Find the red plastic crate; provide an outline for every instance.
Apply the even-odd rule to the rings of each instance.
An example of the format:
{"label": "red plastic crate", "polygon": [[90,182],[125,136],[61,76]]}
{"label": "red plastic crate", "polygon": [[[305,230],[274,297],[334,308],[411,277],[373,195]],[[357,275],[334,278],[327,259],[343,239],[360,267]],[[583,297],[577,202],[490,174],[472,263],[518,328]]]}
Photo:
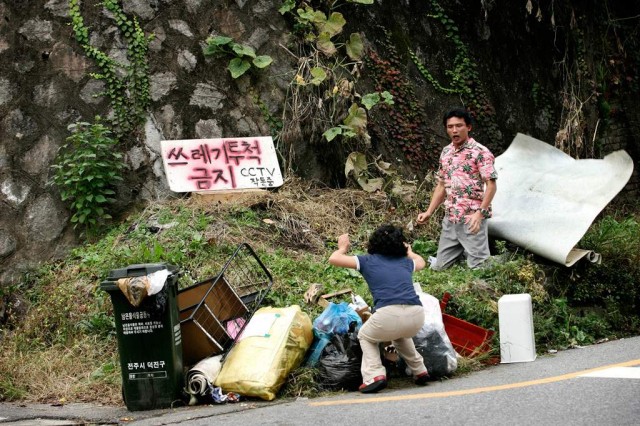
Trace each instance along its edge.
{"label": "red plastic crate", "polygon": [[441,313],[442,312],[444,312],[446,308],[448,302],[451,296],[450,293],[446,292],[443,295],[442,299],[440,302]]}
{"label": "red plastic crate", "polygon": [[445,330],[455,350],[462,356],[470,358],[486,352],[491,349],[489,343],[494,335],[494,331],[488,330],[453,316],[443,313],[442,316]]}
{"label": "red plastic crate", "polygon": [[483,328],[453,316],[443,313],[451,297],[451,293],[445,292],[440,303],[445,330],[453,346],[460,355],[467,357],[473,357],[480,354],[488,352],[491,348],[489,344],[495,332]]}

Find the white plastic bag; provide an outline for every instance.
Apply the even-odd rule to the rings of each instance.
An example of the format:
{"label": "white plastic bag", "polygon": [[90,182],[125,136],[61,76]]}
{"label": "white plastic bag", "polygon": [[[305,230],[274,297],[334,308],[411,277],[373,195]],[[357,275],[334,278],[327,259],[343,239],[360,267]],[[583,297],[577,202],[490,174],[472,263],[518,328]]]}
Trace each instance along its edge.
{"label": "white plastic bag", "polygon": [[451,374],[457,369],[457,355],[445,330],[442,318],[442,314],[439,301],[433,296],[423,292],[422,291],[419,283],[414,283],[414,286],[423,306],[425,313],[425,322],[423,326],[413,339],[416,349],[423,357],[425,365],[429,373],[432,378],[437,378]]}

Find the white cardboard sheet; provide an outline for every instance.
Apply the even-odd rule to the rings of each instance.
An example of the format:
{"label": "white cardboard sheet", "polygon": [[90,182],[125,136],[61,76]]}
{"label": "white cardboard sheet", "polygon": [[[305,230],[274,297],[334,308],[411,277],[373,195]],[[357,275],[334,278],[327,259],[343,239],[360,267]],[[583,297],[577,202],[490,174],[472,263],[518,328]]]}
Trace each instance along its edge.
{"label": "white cardboard sheet", "polygon": [[577,160],[543,141],[518,133],[507,150],[496,158],[495,166],[498,173],[497,192],[492,203],[494,216],[489,221],[489,232],[491,236],[507,240],[536,254],[569,267],[584,256],[591,261],[599,261],[599,254],[575,247],[587,231],[595,218],[627,183],[633,171],[633,160],[624,150],[614,152],[601,159],[589,159]]}

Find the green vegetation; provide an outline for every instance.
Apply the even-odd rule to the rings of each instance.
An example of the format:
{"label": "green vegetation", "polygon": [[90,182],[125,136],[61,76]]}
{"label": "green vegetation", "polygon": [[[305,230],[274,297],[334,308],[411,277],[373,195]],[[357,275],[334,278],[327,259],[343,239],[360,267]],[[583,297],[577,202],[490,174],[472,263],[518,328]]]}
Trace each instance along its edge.
{"label": "green vegetation", "polygon": [[[311,284],[321,283],[326,293],[349,287],[372,303],[364,280],[356,271],[328,266],[327,257],[336,246],[337,235],[349,231],[353,244],[352,253],[365,252],[368,233],[385,221],[404,226],[414,221],[418,206],[414,200],[426,200],[431,188],[414,188],[407,199],[385,189],[401,187],[391,165],[372,154],[369,120],[388,133],[379,139],[398,145],[414,171],[432,168],[440,148],[424,125],[423,112],[404,70],[404,62],[388,38],[379,45],[386,52],[366,51],[360,33],[343,34],[346,12],[355,4],[373,4],[373,0],[321,0],[312,3],[285,0],[279,10],[291,24],[298,43],[293,55],[299,64],[290,86],[282,119],[274,117],[255,92],[250,92],[275,136],[284,135],[283,144],[310,134],[326,154],[344,150],[344,174],[368,191],[319,189],[291,179],[284,188],[248,202],[217,205],[198,203],[197,198],[149,205],[105,232],[101,239],[73,249],[67,257],[28,272],[18,285],[0,290],[10,316],[0,330],[0,400],[29,400],[42,402],[85,401],[120,404],[120,375],[111,300],[98,286],[111,270],[133,264],[164,262],[178,266],[182,273],[178,285],[183,288],[215,275],[239,244],[248,241],[274,278],[274,284],[263,304],[281,307],[300,304],[313,320],[322,308],[304,304],[303,295]],[[498,329],[497,301],[503,294],[528,293],[532,296],[537,350],[542,354],[551,349],[562,349],[635,334],[640,326],[640,227],[637,216],[609,211],[595,222],[579,246],[602,253],[604,261],[599,265],[581,262],[573,268],[544,264],[532,255],[498,240],[496,263],[484,269],[472,271],[460,265],[445,272],[421,271],[414,276],[425,291],[438,298],[451,293],[446,312],[493,331]],[[68,1],[75,38],[101,71],[92,75],[104,82],[114,115],[112,132],[97,117],[94,123],[76,123],[56,162],[54,181],[73,211],[72,222],[92,233],[109,221],[108,205],[124,164],[115,148],[119,138],[134,132],[143,120],[149,100],[146,36],[135,18],[129,20],[115,0],[102,0],[100,4],[111,14],[127,45],[127,64],[120,63],[89,44],[89,32],[82,19],[80,0]],[[443,94],[460,94],[490,133],[494,129],[494,111],[481,86],[478,71],[456,25],[436,0],[431,0],[432,17],[442,28],[456,53],[452,68],[443,73],[451,81],[441,84],[413,52],[409,54],[422,76]],[[230,58],[228,68],[233,79],[270,65],[270,56],[260,56],[251,48],[223,35],[208,39],[204,54]],[[321,393],[312,370],[300,368],[291,375],[281,396],[315,396]],[[435,254],[439,229],[436,217],[430,224],[407,232],[416,252],[426,257]],[[598,77],[598,90],[606,92],[614,77],[626,82],[628,77],[619,63],[619,75],[603,68]],[[537,108],[551,112],[549,96],[534,82],[530,93]],[[372,79],[376,91],[362,96],[356,89],[361,73]],[[461,363],[456,375],[481,366],[478,359]],[[599,100],[602,116],[613,114],[604,94]],[[567,73],[587,73],[582,62],[579,69],[567,69]],[[487,358],[498,354],[497,337]],[[628,81],[637,90],[637,75]],[[576,51],[585,56],[582,43]],[[285,147],[280,154],[293,152]]]}
{"label": "green vegetation", "polygon": [[619,37],[620,31],[628,31],[627,23],[632,21],[614,17],[611,1],[594,2],[589,13],[577,13],[573,5],[569,3],[527,1],[528,23],[533,31],[543,30],[553,32],[553,46],[560,39],[558,52],[554,56],[554,68],[551,74],[558,74],[561,90],[551,89],[554,108],[560,112],[553,127],[559,127],[555,138],[557,147],[575,158],[596,158],[603,155],[602,143],[612,119],[619,111],[618,101],[631,93],[637,96],[639,88],[637,71],[640,60],[637,37]]}
{"label": "green vegetation", "polygon": [[[148,205],[108,232],[101,239],[72,250],[68,257],[29,273],[10,297],[13,316],[0,332],[0,400],[28,400],[44,402],[89,401],[121,405],[120,376],[111,300],[98,286],[111,270],[139,263],[167,262],[178,266],[182,273],[178,284],[182,288],[216,275],[240,242],[250,243],[275,280],[263,305],[282,307],[297,304],[314,319],[322,312],[320,307],[306,305],[302,296],[312,283],[322,284],[326,293],[349,287],[371,304],[372,300],[363,279],[356,271],[329,266],[327,260],[340,233],[350,232],[353,253],[364,252],[369,233],[383,221],[403,225],[413,220],[417,209],[414,203],[400,203],[384,196],[363,191],[309,188],[302,182],[292,181],[280,190],[249,201],[217,205],[205,204],[195,199]],[[503,294],[530,293],[533,301],[536,344],[539,353],[637,333],[640,317],[637,309],[639,297],[634,284],[640,277],[640,234],[637,216],[616,217],[613,213],[598,220],[584,238],[581,247],[596,249],[605,256],[602,266],[584,262],[573,268],[540,264],[532,255],[498,241],[496,263],[487,269],[473,271],[459,265],[445,272],[419,271],[415,277],[425,291],[440,299],[446,291],[452,295],[445,312],[486,328],[497,330],[497,301]],[[316,396],[321,393],[312,371],[301,367],[291,375],[280,396]],[[407,233],[415,251],[426,257],[435,254],[439,227],[436,221]],[[481,367],[482,358],[461,361],[456,375]],[[488,357],[499,354],[496,338]],[[417,197],[425,197],[431,188],[418,189]]]}
{"label": "green vegetation", "polygon": [[147,108],[150,102],[148,66],[147,56],[148,44],[154,36],[146,36],[139,24],[137,18],[129,19],[116,0],[102,0],[102,4],[106,10],[110,12],[126,44],[126,51],[127,63],[120,62],[90,44],[89,29],[84,23],[80,8],[81,4],[80,0],[69,0],[69,11],[75,36],[88,58],[92,59],[98,67],[101,72],[91,74],[94,78],[104,81],[106,85],[104,94],[109,98],[114,114],[112,122],[117,139],[123,139],[136,130],[140,124],[144,122]]}
{"label": "green vegetation", "polygon": [[107,205],[113,201],[114,187],[117,182],[122,180],[121,171],[124,167],[121,154],[115,150],[117,142],[112,136],[109,129],[102,124],[100,116],[96,116],[94,123],[81,122],[70,125],[71,135],[67,138],[67,142],[60,150],[56,159],[56,163],[51,167],[55,170],[52,181],[58,186],[63,201],[69,202],[73,213],[71,219],[75,227],[79,225],[89,233],[98,230],[111,216],[108,212]]}
{"label": "green vegetation", "polygon": [[[348,3],[368,5],[373,4],[373,0],[322,0],[316,8],[303,1],[289,0],[284,0],[278,11],[283,15],[291,14],[294,18],[294,31],[300,35],[304,42],[313,45],[317,51],[321,52],[328,57],[334,56],[338,50],[334,37],[341,33],[346,21],[342,13],[337,10]],[[357,33],[352,33],[347,41],[343,43],[348,57],[353,60],[358,60],[362,55],[363,46],[361,36]]]}
{"label": "green vegetation", "polygon": [[440,152],[440,147],[434,138],[433,131],[428,128],[422,103],[418,100],[411,84],[404,70],[403,62],[391,40],[391,33],[385,32],[385,39],[381,44],[384,55],[373,50],[368,51],[364,61],[366,73],[374,82],[377,91],[388,91],[394,95],[394,106],[381,105],[380,111],[372,114],[372,121],[375,125],[374,129],[381,128],[380,140],[387,141],[389,151],[394,152],[399,148],[402,152],[406,161],[412,169],[424,173],[437,168],[437,162]]}
{"label": "green vegetation", "polygon": [[567,270],[558,280],[564,282],[566,295],[573,305],[578,306],[584,317],[598,317],[610,330],[628,330],[639,329],[640,323],[638,316],[640,305],[640,290],[637,285],[640,280],[640,237],[640,225],[637,218],[632,216],[620,217],[608,215],[593,225],[581,242],[581,247],[594,250],[602,254],[604,261],[599,265],[578,265],[570,274]]}
{"label": "green vegetation", "polygon": [[[283,139],[285,143],[290,139],[289,133],[298,133],[303,125],[318,130],[322,137],[322,141],[315,141],[315,136],[311,136],[311,143],[330,143],[335,149],[323,150],[336,158],[326,161],[336,165],[346,161],[345,179],[368,191],[383,189],[384,173],[374,167],[366,171],[368,164],[377,164],[371,149],[371,138],[368,131],[369,111],[377,105],[389,107],[394,104],[394,96],[387,89],[361,95],[356,90],[365,55],[365,48],[361,34],[355,31],[347,36],[342,34],[347,22],[344,14],[337,10],[346,11],[349,5],[371,5],[373,0],[322,1],[312,5],[304,1],[285,0],[279,10],[292,24],[293,34],[297,36],[298,68],[290,86],[289,96],[284,113],[285,123],[283,130]],[[365,156],[363,172],[350,176],[348,169],[353,170],[353,156]],[[291,152],[294,158],[293,145],[282,150]],[[291,159],[285,157],[285,163],[291,163]]]}
{"label": "green vegetation", "polygon": [[365,108],[363,108],[356,103],[352,104],[348,111],[348,114],[340,125],[327,130],[322,134],[329,143],[337,136],[341,135],[345,138],[355,137],[366,132],[367,124],[367,115],[365,109],[369,110],[382,101],[387,105],[394,105],[393,97],[387,90],[381,93],[375,92],[363,96],[361,102]]}
{"label": "green vegetation", "polygon": [[447,85],[441,83],[429,72],[428,67],[423,64],[414,52],[409,52],[410,57],[423,77],[432,84],[435,89],[443,93],[459,95],[468,108],[473,114],[479,125],[483,127],[491,140],[501,140],[501,135],[495,119],[495,110],[487,94],[482,85],[477,65],[469,53],[469,49],[460,37],[460,31],[454,20],[448,16],[438,0],[430,0],[433,12],[428,16],[441,24],[444,28],[445,37],[452,45],[455,55],[452,63],[454,67],[443,72],[450,81]]}
{"label": "green vegetation", "polygon": [[80,0],[69,0],[69,14],[75,37],[89,59],[93,60],[100,72],[90,74],[96,79],[103,81],[107,87],[102,94],[108,97],[113,112],[110,129],[103,125],[100,117],[95,117],[95,123],[78,122],[68,127],[72,134],[67,139],[67,144],[62,147],[54,165],[55,174],[52,180],[59,188],[62,200],[71,202],[72,217],[71,221],[76,226],[81,225],[88,234],[96,233],[111,217],[106,206],[113,201],[115,183],[122,180],[120,173],[124,166],[117,144],[136,136],[140,124],[144,122],[150,101],[147,54],[149,42],[154,36],[146,36],[136,18],[129,19],[116,0],[104,0],[100,3],[111,15],[126,45],[126,61],[120,62],[90,44],[89,29],[84,23]]}
{"label": "green vegetation", "polygon": [[248,71],[252,66],[258,69],[263,69],[270,65],[274,59],[267,55],[257,55],[254,49],[249,46],[237,43],[230,37],[222,36],[215,36],[206,40],[206,45],[203,50],[205,56],[221,57],[230,56],[232,57],[228,65],[228,69],[233,79],[237,79]]}

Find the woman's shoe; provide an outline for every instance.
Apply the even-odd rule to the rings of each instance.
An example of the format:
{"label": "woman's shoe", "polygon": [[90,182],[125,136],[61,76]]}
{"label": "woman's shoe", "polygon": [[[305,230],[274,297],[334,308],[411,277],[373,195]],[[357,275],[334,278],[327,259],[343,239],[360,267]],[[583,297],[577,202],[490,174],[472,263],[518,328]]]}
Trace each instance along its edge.
{"label": "woman's shoe", "polygon": [[367,381],[360,385],[359,390],[362,393],[374,393],[386,388],[387,384],[386,376],[382,375],[374,377],[372,380]]}
{"label": "woman's shoe", "polygon": [[426,385],[429,380],[430,380],[430,376],[428,372],[426,371],[424,372],[419,374],[415,376],[414,381],[415,384],[422,386]]}

